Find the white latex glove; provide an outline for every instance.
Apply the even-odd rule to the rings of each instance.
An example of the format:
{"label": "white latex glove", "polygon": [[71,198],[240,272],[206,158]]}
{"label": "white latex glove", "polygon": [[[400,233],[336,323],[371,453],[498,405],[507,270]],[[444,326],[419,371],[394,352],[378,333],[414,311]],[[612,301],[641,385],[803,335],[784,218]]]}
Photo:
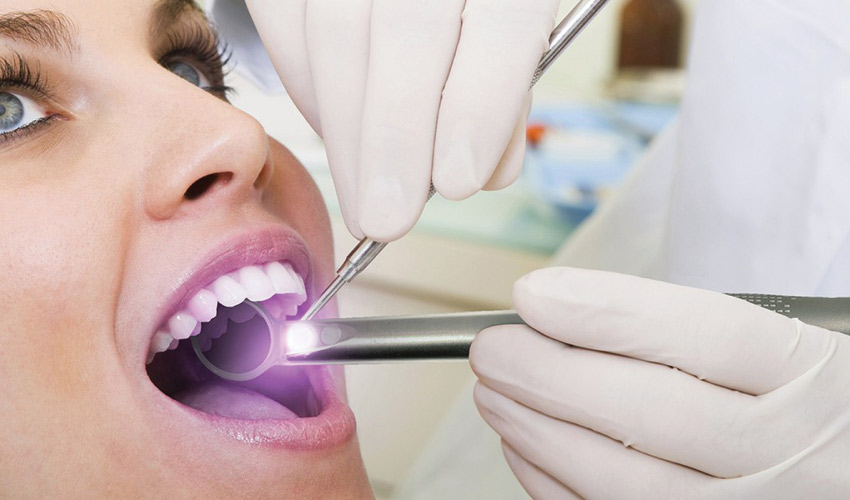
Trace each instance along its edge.
{"label": "white latex glove", "polygon": [[349,230],[357,237],[365,235],[384,241],[398,239],[419,219],[432,181],[440,195],[453,200],[467,198],[483,188],[498,189],[510,184],[519,176],[525,144],[525,122],[530,106],[529,84],[555,23],[559,0],[428,0],[248,0],[248,8],[285,88],[313,128],[323,137],[342,212]]}
{"label": "white latex glove", "polygon": [[527,491],[535,498],[627,499],[644,498],[754,499],[849,498],[850,486],[850,337],[808,325],[725,295],[622,275],[565,268],[552,268],[533,272],[517,282],[514,293],[517,311],[532,328],[514,326],[490,328],[477,336],[469,358],[480,380],[474,395],[482,417],[500,434],[507,460]]}

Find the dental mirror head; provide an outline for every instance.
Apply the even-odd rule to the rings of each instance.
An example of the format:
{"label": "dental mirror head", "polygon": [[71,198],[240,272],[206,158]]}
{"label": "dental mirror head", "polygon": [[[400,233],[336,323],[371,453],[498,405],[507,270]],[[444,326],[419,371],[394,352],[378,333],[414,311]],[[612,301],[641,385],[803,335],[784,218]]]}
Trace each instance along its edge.
{"label": "dental mirror head", "polygon": [[195,336],[191,340],[194,351],[201,363],[214,374],[224,379],[232,381],[245,381],[255,379],[273,366],[287,364],[286,357],[287,352],[297,352],[311,347],[315,341],[312,329],[309,324],[291,323],[286,327],[277,322],[262,305],[249,301],[245,301],[239,305],[221,310],[216,319],[216,324]]}

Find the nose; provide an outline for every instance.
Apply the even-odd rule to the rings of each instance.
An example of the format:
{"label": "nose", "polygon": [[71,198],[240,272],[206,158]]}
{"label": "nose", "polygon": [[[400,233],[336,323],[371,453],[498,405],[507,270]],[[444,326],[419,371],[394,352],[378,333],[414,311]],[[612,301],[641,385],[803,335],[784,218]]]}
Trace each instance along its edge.
{"label": "nose", "polygon": [[[146,98],[139,108],[149,107],[150,102],[159,103],[147,134],[148,142],[142,150],[150,152],[144,174],[143,205],[148,216],[156,220],[168,219],[190,211],[205,212],[215,206],[228,208],[261,196],[271,177],[273,168],[269,142],[263,127],[252,117],[224,101],[166,72],[155,85],[147,85]],[[149,109],[138,110],[150,116]]]}

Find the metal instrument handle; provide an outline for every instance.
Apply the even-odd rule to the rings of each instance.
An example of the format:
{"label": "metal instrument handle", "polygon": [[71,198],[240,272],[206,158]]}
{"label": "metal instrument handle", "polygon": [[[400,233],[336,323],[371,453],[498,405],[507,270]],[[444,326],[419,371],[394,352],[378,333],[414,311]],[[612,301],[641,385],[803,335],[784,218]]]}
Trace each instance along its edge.
{"label": "metal instrument handle", "polygon": [[814,297],[787,296],[764,294],[729,294],[729,295],[773,311],[791,318],[796,318],[805,323],[838,332],[850,335],[850,298]]}
{"label": "metal instrument handle", "polygon": [[507,324],[525,324],[514,311],[483,312],[413,316],[337,319],[313,321],[308,324],[315,329],[317,339],[326,339],[329,335],[332,339],[327,345],[313,349],[303,354],[293,353],[286,355],[287,362],[293,364],[327,364],[452,359],[468,359],[470,346],[477,333],[492,326]]}
{"label": "metal instrument handle", "polygon": [[[401,361],[449,359],[464,359],[468,357],[470,346],[478,332],[492,326],[507,324],[525,324],[515,311],[480,312],[415,316],[352,318],[314,321],[306,323],[316,329],[318,339],[332,339],[324,344],[301,354],[294,353],[287,355],[286,362],[292,364],[321,364],[378,363]],[[728,294],[735,297],[808,324],[850,335],[850,298],[801,297],[757,294]]]}

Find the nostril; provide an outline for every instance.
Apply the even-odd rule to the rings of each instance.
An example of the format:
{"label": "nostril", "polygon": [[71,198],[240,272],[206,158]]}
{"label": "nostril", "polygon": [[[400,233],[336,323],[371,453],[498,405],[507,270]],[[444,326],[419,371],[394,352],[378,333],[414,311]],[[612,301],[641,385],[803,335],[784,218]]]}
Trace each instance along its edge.
{"label": "nostril", "polygon": [[217,184],[226,184],[232,177],[233,173],[214,173],[202,177],[196,181],[188,188],[184,194],[184,198],[188,200],[196,200],[208,192]]}

